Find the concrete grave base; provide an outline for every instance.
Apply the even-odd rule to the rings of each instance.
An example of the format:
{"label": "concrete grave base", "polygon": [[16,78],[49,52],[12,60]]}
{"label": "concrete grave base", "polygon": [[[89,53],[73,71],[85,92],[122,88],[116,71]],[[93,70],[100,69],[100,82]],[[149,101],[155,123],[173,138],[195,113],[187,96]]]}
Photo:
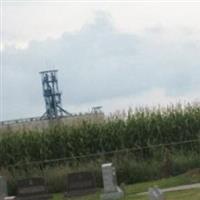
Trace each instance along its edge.
{"label": "concrete grave base", "polygon": [[16,197],[14,196],[8,196],[10,197],[5,197],[4,200],[16,200]]}
{"label": "concrete grave base", "polygon": [[123,196],[124,198],[124,193],[120,187],[117,187],[117,190],[112,192],[105,192],[101,194],[101,200],[117,200],[122,198]]}

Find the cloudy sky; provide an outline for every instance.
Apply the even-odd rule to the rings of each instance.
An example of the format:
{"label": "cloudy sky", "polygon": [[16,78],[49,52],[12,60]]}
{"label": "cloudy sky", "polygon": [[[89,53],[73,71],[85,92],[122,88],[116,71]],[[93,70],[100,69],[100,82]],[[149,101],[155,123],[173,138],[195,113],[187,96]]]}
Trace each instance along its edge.
{"label": "cloudy sky", "polygon": [[146,105],[164,105],[176,102],[187,102],[200,101],[200,1],[149,1],[122,1],[118,0],[106,1],[37,1],[33,0],[21,1],[2,0],[1,5],[1,63],[0,120],[39,116],[44,113],[44,106],[39,71],[50,69],[58,69],[59,85],[63,95],[63,107],[73,113],[90,111],[92,106],[101,105],[106,113],[137,106]]}

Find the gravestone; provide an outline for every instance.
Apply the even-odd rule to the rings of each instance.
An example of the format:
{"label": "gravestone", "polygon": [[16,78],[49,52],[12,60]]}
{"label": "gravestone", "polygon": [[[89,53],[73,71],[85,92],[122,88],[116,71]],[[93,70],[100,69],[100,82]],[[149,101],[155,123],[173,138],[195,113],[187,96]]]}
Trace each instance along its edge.
{"label": "gravestone", "polygon": [[112,165],[112,163],[107,163],[102,165],[102,171],[103,181],[104,189],[102,194],[101,195],[101,199],[104,200],[113,200],[122,198],[124,196],[124,192],[122,190],[117,184],[116,173],[115,169]]}
{"label": "gravestone", "polygon": [[149,200],[164,200],[165,199],[164,196],[163,192],[158,188],[156,187],[152,188],[149,188],[148,195]]}
{"label": "gravestone", "polygon": [[94,173],[90,172],[76,172],[78,173],[74,173],[68,174],[67,179],[67,190],[64,195],[65,197],[78,196],[84,195],[96,192],[96,182],[95,178]]}
{"label": "gravestone", "polygon": [[39,178],[33,178],[18,180],[17,184],[18,190],[18,194],[16,199],[19,200],[44,200],[51,199],[52,197],[52,195],[48,194],[47,188],[46,187],[45,182],[43,178],[37,177]]}
{"label": "gravestone", "polygon": [[4,199],[7,195],[7,184],[5,180],[1,175],[0,177],[0,200],[4,200]]}

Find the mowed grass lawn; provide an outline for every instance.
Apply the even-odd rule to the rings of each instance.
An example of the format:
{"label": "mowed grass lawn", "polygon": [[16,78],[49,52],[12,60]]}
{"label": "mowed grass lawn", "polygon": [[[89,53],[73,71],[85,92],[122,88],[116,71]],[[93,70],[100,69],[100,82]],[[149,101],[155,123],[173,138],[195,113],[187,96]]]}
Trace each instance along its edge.
{"label": "mowed grass lawn", "polygon": [[[169,192],[165,193],[166,200],[200,200],[200,189],[188,189],[190,190],[186,190],[174,192]],[[131,196],[132,195],[125,197],[125,200],[149,200],[147,196],[148,195],[138,196],[137,195]]]}
{"label": "mowed grass lawn", "polygon": [[[138,194],[143,192],[147,192],[149,187],[157,186],[160,188],[167,188],[196,183],[200,183],[200,169],[198,169],[189,172],[185,174],[175,177],[153,181],[141,183],[126,186],[124,185],[122,186],[126,194],[124,199],[122,200],[148,200],[148,199],[147,195],[138,195]],[[180,191],[173,192],[169,192],[165,193],[166,199],[167,200],[200,200],[200,188],[198,189],[191,189]],[[99,200],[100,198],[100,192],[99,190],[96,194],[77,198],[68,198],[68,200]],[[63,195],[64,194],[55,194],[53,200],[64,200]]]}
{"label": "mowed grass lawn", "polygon": [[[169,192],[165,193],[166,200],[200,200],[200,189],[191,189],[187,190],[173,192]],[[126,195],[122,200],[149,200],[147,196],[147,195],[138,196],[140,195],[134,195],[128,194],[130,195]],[[69,198],[65,200],[100,200],[100,195],[98,192],[98,194],[87,196],[79,198]],[[53,200],[64,200],[63,195],[59,194],[54,196]]]}

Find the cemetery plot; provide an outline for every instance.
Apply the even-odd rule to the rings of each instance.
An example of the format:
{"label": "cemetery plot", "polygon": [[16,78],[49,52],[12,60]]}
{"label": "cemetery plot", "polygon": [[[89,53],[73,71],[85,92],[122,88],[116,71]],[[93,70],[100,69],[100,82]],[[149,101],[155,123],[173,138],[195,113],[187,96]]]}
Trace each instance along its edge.
{"label": "cemetery plot", "polygon": [[47,189],[45,185],[45,182],[43,178],[29,178],[31,179],[27,179],[19,180],[17,185],[18,189],[18,191],[17,200],[44,200],[51,199],[52,197],[52,195],[48,194]]}
{"label": "cemetery plot", "polygon": [[94,173],[90,172],[77,172],[79,173],[74,173],[68,174],[67,179],[67,190],[64,197],[77,196],[83,195],[96,192],[96,182],[95,178]]}

